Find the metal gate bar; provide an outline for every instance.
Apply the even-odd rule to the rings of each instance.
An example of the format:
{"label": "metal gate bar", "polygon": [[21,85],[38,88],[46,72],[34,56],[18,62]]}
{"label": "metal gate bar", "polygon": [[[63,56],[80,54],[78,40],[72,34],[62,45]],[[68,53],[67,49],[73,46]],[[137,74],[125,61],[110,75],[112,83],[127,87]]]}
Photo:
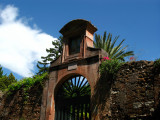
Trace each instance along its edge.
{"label": "metal gate bar", "polygon": [[86,78],[82,76],[78,75],[79,76],[73,76],[67,80],[67,81],[62,84],[57,93],[55,99],[55,120],[91,120],[90,105],[90,86]]}
{"label": "metal gate bar", "polygon": [[88,120],[92,119],[90,117],[90,102],[89,104],[90,99],[89,96],[85,96],[85,97],[73,99],[66,99],[60,100],[56,102],[56,107],[55,120]]}

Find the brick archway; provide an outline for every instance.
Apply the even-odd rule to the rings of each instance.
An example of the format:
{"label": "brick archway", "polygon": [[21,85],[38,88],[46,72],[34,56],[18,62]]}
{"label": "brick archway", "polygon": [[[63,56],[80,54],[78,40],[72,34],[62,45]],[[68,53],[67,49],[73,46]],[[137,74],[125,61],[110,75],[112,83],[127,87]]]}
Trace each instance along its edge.
{"label": "brick archway", "polygon": [[55,89],[56,93],[55,91],[55,119],[58,120],[69,120],[67,119],[73,120],[78,119],[76,120],[81,120],[85,119],[86,120],[90,120],[91,118],[90,105],[91,89],[87,79],[84,76],[80,75],[74,75],[65,80],[62,84],[58,85],[58,90]]}

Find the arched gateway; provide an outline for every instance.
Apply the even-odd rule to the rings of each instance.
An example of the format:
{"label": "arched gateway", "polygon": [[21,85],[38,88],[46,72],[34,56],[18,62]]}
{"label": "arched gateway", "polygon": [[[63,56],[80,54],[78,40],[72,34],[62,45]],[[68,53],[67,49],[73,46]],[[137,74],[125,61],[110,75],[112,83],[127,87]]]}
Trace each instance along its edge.
{"label": "arched gateway", "polygon": [[94,87],[96,83],[99,78],[99,74],[98,69],[101,62],[101,58],[107,56],[107,53],[100,49],[93,48],[93,34],[98,29],[88,21],[80,19],[78,19],[70,22],[65,25],[60,31],[63,36],[64,41],[63,46],[63,52],[61,56],[56,60],[51,63],[49,71],[49,80],[47,81],[43,91],[40,120],[91,120],[96,119],[97,114],[97,110],[95,102],[92,97],[95,91]]}
{"label": "arched gateway", "polygon": [[90,86],[86,78],[82,76],[78,75],[77,76],[73,76],[66,80],[59,88],[56,94],[55,95],[55,119],[58,120],[85,120],[83,119],[88,120],[92,119],[91,118],[90,109],[90,96],[91,92],[90,90]]}

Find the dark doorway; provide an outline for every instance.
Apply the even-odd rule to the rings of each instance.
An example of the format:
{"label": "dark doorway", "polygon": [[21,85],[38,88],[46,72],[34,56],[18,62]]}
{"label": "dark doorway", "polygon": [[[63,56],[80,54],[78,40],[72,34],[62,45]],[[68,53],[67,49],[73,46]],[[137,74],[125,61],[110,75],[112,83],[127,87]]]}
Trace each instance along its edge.
{"label": "dark doorway", "polygon": [[90,96],[91,92],[90,86],[86,78],[82,76],[75,76],[70,78],[62,84],[58,90],[58,91],[55,97],[55,108],[56,112],[55,113],[55,120],[91,120],[90,109]]}

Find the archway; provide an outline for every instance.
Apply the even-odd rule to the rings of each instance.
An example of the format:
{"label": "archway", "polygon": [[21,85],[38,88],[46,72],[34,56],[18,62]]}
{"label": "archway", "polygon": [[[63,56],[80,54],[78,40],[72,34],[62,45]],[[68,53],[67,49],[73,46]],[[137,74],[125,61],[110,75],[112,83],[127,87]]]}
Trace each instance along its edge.
{"label": "archway", "polygon": [[90,97],[91,91],[90,86],[86,78],[80,75],[76,75],[78,76],[73,76],[68,79],[63,83],[59,87],[55,97],[55,120],[89,120],[91,119],[90,110]]}

